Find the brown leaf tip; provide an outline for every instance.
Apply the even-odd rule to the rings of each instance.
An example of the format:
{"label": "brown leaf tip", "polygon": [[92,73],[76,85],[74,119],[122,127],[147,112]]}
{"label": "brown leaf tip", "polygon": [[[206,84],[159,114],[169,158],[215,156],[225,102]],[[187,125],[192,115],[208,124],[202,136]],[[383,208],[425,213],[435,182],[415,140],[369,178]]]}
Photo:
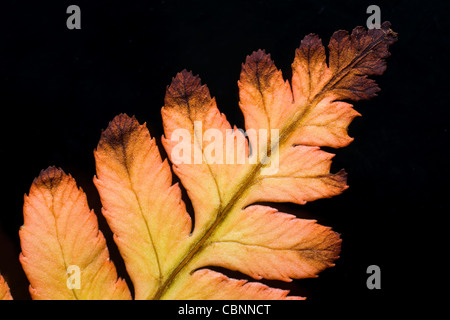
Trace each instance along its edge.
{"label": "brown leaf tip", "polygon": [[134,116],[130,117],[127,114],[123,113],[116,116],[109,124],[106,130],[103,131],[101,137],[99,145],[100,147],[102,143],[106,143],[112,146],[123,146],[129,138],[131,134],[137,130],[141,126],[138,122]]}
{"label": "brown leaf tip", "polygon": [[348,173],[344,170],[346,169],[341,169],[340,171],[335,174],[335,180],[337,181],[345,184],[347,181]]}
{"label": "brown leaf tip", "polygon": [[336,183],[339,186],[344,190],[348,189],[349,186],[347,184],[348,177],[348,173],[344,170],[346,169],[341,169],[339,172],[335,173],[333,179]]}
{"label": "brown leaf tip", "polygon": [[69,177],[70,178],[61,168],[56,168],[55,166],[51,166],[46,169],[41,171],[38,177],[34,179],[33,183],[37,188],[44,187],[48,189],[48,190],[52,190],[58,186],[59,186],[62,181]]}
{"label": "brown leaf tip", "polygon": [[264,49],[260,49],[256,51],[255,51],[250,55],[246,57],[246,64],[256,63],[256,64],[262,61],[270,60],[270,54],[267,54]]}
{"label": "brown leaf tip", "polygon": [[183,70],[172,79],[172,83],[168,86],[166,91],[164,108],[173,108],[185,112],[190,112],[190,110],[206,108],[212,99],[206,85],[202,85],[200,77],[197,75],[193,75],[192,71]]}
{"label": "brown leaf tip", "polygon": [[322,41],[318,35],[312,33],[306,36],[301,40],[301,44],[300,48],[297,49],[296,52],[301,49],[307,48],[308,52],[313,52],[312,48],[321,48],[322,46]]}
{"label": "brown leaf tip", "polygon": [[[384,21],[386,22],[383,22],[380,29],[383,30],[383,31],[388,37],[393,39],[395,43],[396,40],[397,42],[397,33],[390,29],[391,23],[388,21]],[[376,29],[370,29],[372,30],[378,30]],[[371,32],[370,30],[368,31]]]}
{"label": "brown leaf tip", "polygon": [[192,96],[196,91],[201,90],[202,86],[200,77],[197,75],[193,75],[192,71],[183,70],[176,75],[172,80],[171,85],[167,89],[166,96],[169,95],[174,98],[179,99],[188,100],[190,96]]}
{"label": "brown leaf tip", "polygon": [[271,55],[260,49],[260,50],[254,52],[246,58],[245,64],[242,65],[241,76],[239,82],[240,85],[245,85],[245,82],[248,81],[252,83],[261,91],[268,90],[271,86],[271,79],[277,75],[281,76],[281,74],[276,67],[272,59],[271,60]]}
{"label": "brown leaf tip", "polygon": [[254,52],[249,56],[247,56],[245,63],[243,66],[243,71],[247,71],[247,69],[254,70],[256,71],[256,76],[260,75],[265,74],[269,75],[277,71],[277,70],[273,61],[271,58],[271,55],[260,49],[260,50]]}

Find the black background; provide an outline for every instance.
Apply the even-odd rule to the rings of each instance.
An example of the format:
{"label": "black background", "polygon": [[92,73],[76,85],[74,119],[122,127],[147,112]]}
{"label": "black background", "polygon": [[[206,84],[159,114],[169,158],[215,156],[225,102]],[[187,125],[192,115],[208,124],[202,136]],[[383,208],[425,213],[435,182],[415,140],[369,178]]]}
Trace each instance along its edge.
{"label": "black background", "polygon": [[[359,25],[365,26],[368,15],[365,9],[371,4],[380,5],[382,21],[389,20],[400,39],[392,48],[387,71],[376,80],[382,90],[375,99],[356,103],[354,108],[363,114],[350,125],[349,134],[356,139],[350,146],[337,150],[332,167],[335,172],[342,168],[348,171],[350,188],[338,197],[316,201],[303,206],[281,205],[277,207],[302,217],[313,218],[339,232],[343,240],[341,256],[334,267],[323,272],[317,279],[297,280],[290,284],[266,282],[271,285],[292,289],[292,293],[307,296],[310,301],[339,301],[366,302],[375,306],[386,301],[394,301],[408,292],[421,297],[429,292],[416,289],[421,284],[438,281],[437,276],[423,271],[421,265],[436,262],[424,240],[430,240],[429,232],[448,212],[444,207],[448,191],[449,83],[446,71],[449,54],[448,18],[449,6],[446,2],[388,1],[246,1],[218,3],[214,1],[2,1],[0,16],[0,58],[1,154],[0,271],[7,280],[16,299],[29,299],[28,283],[19,263],[20,244],[17,231],[23,222],[22,214],[23,196],[41,170],[53,164],[71,174],[87,194],[90,206],[99,214],[101,206],[97,192],[92,182],[95,171],[93,152],[102,131],[118,112],[135,115],[141,123],[146,122],[152,135],[159,139],[163,133],[160,113],[166,88],[178,71],[188,69],[199,75],[231,123],[244,128],[243,117],[239,109],[237,80],[245,57],[258,49],[266,49],[286,79],[290,79],[294,51],[307,33],[317,33],[326,45],[334,30],[350,30]],[[119,274],[129,280],[104,219],[99,215],[101,229],[107,237],[112,259],[117,265]],[[381,267],[381,290],[370,290],[366,287],[367,267],[373,264]],[[68,30],[66,8],[73,3],[81,7],[81,30]]]}

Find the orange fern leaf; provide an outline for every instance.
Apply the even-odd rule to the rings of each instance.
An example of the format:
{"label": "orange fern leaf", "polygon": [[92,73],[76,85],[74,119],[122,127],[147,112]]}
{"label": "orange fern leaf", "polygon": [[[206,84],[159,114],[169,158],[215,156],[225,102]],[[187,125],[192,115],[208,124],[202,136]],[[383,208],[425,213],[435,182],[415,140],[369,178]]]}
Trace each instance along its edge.
{"label": "orange fern leaf", "polygon": [[[290,202],[303,205],[308,202],[341,194],[347,187],[345,171],[329,172],[333,155],[319,148],[325,146],[337,148],[346,146],[353,140],[347,133],[348,126],[358,114],[349,102],[372,98],[379,89],[369,76],[383,74],[389,45],[396,41],[396,35],[385,22],[380,28],[367,31],[358,26],[350,35],[344,31],[335,32],[330,41],[328,62],[321,40],[315,35],[306,36],[294,55],[292,83],[285,81],[268,54],[260,50],[247,57],[239,79],[239,104],[245,119],[245,132],[232,126],[218,108],[207,87],[201,84],[200,78],[187,71],[177,74],[167,89],[162,113],[164,132],[162,143],[174,170],[192,202],[194,223],[186,210],[178,183],[173,185],[171,168],[167,159],[162,159],[155,141],[144,124],[124,114],[116,116],[102,134],[95,155],[97,173],[94,182],[100,194],[103,210],[134,286],[136,299],[304,299],[287,295],[289,291],[269,287],[261,283],[232,279],[208,267],[221,267],[241,272],[256,280],[267,279],[290,281],[296,279],[317,277],[320,272],[333,265],[340,252],[341,239],[337,233],[313,220],[300,219],[258,202]],[[34,182],[24,204],[25,223],[20,232],[22,247],[21,261],[31,284],[30,290],[34,299],[129,299],[130,294],[125,282],[118,278],[114,266],[109,260],[104,238],[98,228],[94,213],[89,210],[84,193],[76,187],[75,181],[58,169],[48,168]],[[79,289],[69,287],[68,268],[71,264],[80,267],[83,285]]]}
{"label": "orange fern leaf", "polygon": [[181,191],[178,186],[171,184],[171,173],[167,160],[162,161],[155,142],[144,125],[139,125],[136,120],[125,115],[119,115],[110,124],[107,130],[103,132],[95,154],[97,170],[97,176],[94,181],[99,191],[103,206],[103,212],[114,234],[114,238],[125,261],[127,269],[135,288],[136,299],[145,299],[153,296],[158,288],[170,272],[170,268],[178,259],[188,244],[187,240],[191,227],[191,222],[181,199]]}
{"label": "orange fern leaf", "polygon": [[[199,285],[195,270],[209,266],[220,266],[239,271],[257,279],[264,278],[289,281],[293,278],[314,277],[326,267],[332,266],[340,251],[340,240],[337,234],[325,227],[278,212],[271,208],[253,205],[259,201],[292,202],[301,204],[318,199],[337,195],[347,188],[345,171],[330,174],[331,154],[319,150],[320,146],[343,147],[353,140],[347,136],[347,126],[357,114],[349,103],[337,101],[347,99],[356,100],[373,97],[378,88],[367,76],[381,74],[385,68],[384,58],[388,56],[388,46],[396,41],[396,34],[389,29],[389,23],[384,23],[381,29],[365,31],[359,27],[354,30],[351,36],[342,31],[335,32],[330,41],[330,66],[326,62],[325,50],[316,35],[306,36],[297,52],[293,65],[292,89],[268,56],[262,50],[251,54],[243,66],[239,83],[241,108],[244,114],[247,131],[256,130],[249,138],[249,143],[257,157],[255,162],[248,161],[243,164],[218,163],[217,159],[209,160],[208,149],[211,140],[202,139],[209,129],[228,130],[231,126],[217,108],[215,101],[197,77],[185,71],[176,76],[167,90],[165,104],[162,111],[165,135],[164,146],[174,165],[174,170],[186,189],[195,209],[195,221],[202,225],[194,228],[192,246],[159,291],[157,297],[176,298],[181,292]],[[189,132],[191,138],[185,150],[194,150],[191,162],[181,161],[176,158],[180,143],[177,131],[181,128]],[[245,154],[249,156],[248,143],[231,146],[234,151],[245,149]],[[264,170],[273,165],[277,158],[276,172],[267,174]],[[200,164],[196,163],[195,150],[200,156]],[[274,139],[273,128],[279,135]],[[260,146],[270,141],[265,149]]]}
{"label": "orange fern leaf", "polygon": [[[29,195],[25,196],[24,211],[24,224],[19,232],[21,241],[22,252],[20,258],[21,263],[30,282],[30,292],[33,299],[130,299],[130,293],[126,284],[122,279],[118,279],[115,267],[109,259],[109,254],[103,234],[99,231],[95,214],[89,209],[84,192],[76,186],[75,180],[61,170],[54,167],[50,167],[39,175],[34,181],[30,189]],[[79,288],[76,283],[71,283],[71,272],[80,272]]]}

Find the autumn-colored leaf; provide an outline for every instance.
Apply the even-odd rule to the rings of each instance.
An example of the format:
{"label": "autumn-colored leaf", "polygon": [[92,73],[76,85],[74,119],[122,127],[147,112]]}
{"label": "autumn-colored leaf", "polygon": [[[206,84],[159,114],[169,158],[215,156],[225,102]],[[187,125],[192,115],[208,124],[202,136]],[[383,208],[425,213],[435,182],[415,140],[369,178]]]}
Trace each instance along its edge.
{"label": "autumn-colored leaf", "polygon": [[11,300],[13,299],[11,295],[10,290],[8,285],[0,273],[0,300]]}
{"label": "autumn-colored leaf", "polygon": [[[21,241],[22,252],[20,258],[21,263],[30,282],[30,292],[33,299],[71,300],[78,299],[130,299],[130,293],[124,280],[117,278],[115,266],[109,259],[109,254],[103,234],[98,230],[97,219],[94,213],[89,209],[84,192],[78,188],[73,177],[54,167],[50,167],[39,175],[34,181],[30,189],[29,195],[25,196],[24,209],[24,224],[19,232]],[[79,288],[69,278],[73,273],[79,271]]]}
{"label": "autumn-colored leaf", "polygon": [[95,154],[97,172],[97,176],[94,181],[99,191],[103,207],[103,212],[114,234],[114,238],[125,261],[128,272],[134,284],[136,299],[146,299],[152,297],[170,272],[173,265],[180,259],[182,254],[188,245],[187,239],[191,229],[191,222],[181,198],[181,191],[178,186],[171,184],[171,172],[167,160],[162,161],[154,139],[152,139],[145,125],[139,125],[136,120],[125,115],[119,115],[110,124],[107,130],[103,132]]}
{"label": "autumn-colored leaf", "polygon": [[[151,137],[146,125],[124,114],[116,116],[102,134],[95,155],[97,173],[94,182],[99,192],[103,207],[102,212],[109,224],[135,290],[135,299],[304,299],[288,295],[289,291],[269,287],[257,281],[232,279],[209,267],[220,267],[240,272],[256,280],[267,279],[290,281],[296,279],[317,277],[320,272],[334,264],[340,253],[341,240],[339,234],[313,220],[301,219],[260,203],[275,202],[289,202],[303,205],[310,201],[336,196],[348,188],[345,171],[330,172],[332,154],[319,149],[324,146],[337,148],[346,146],[353,140],[346,131],[350,123],[358,114],[349,102],[372,98],[379,89],[369,76],[383,74],[389,45],[396,41],[396,35],[385,22],[380,28],[367,31],[357,26],[350,35],[344,31],[335,32],[329,43],[328,63],[324,46],[317,35],[307,35],[294,55],[292,83],[285,80],[268,54],[260,50],[246,58],[239,80],[239,104],[245,119],[245,132],[232,126],[218,108],[207,87],[201,84],[200,78],[187,71],[179,72],[167,89],[162,113],[164,132],[162,143],[172,165],[160,155],[155,139]],[[118,278],[93,212],[89,210],[84,193],[77,187],[74,179],[52,166],[35,180],[25,201],[24,210],[25,223],[20,232],[22,248],[21,261],[31,284],[30,291],[34,299],[129,299],[130,294],[125,282]],[[68,288],[68,269],[70,265],[80,266],[82,283],[80,289]],[[181,182],[192,204],[192,220],[182,199],[182,191],[177,183],[173,185],[171,168]],[[8,292],[0,278],[0,291]]]}
{"label": "autumn-colored leaf", "polygon": [[[175,298],[189,287],[194,291],[199,284],[195,270],[209,266],[220,266],[245,273],[257,279],[264,278],[289,281],[293,278],[312,277],[333,263],[339,254],[340,242],[338,235],[328,228],[278,212],[271,208],[251,205],[259,201],[292,202],[301,204],[318,199],[337,195],[347,188],[345,171],[330,174],[331,154],[319,150],[320,146],[343,147],[352,141],[346,130],[352,119],[359,114],[349,104],[338,100],[349,99],[356,100],[372,97],[378,89],[368,76],[381,74],[385,68],[384,58],[388,56],[388,46],[396,40],[396,34],[389,29],[389,23],[384,23],[381,29],[365,31],[358,27],[350,35],[342,31],[335,32],[330,41],[330,66],[326,62],[325,49],[316,35],[306,36],[296,54],[293,66],[292,89],[266,53],[261,50],[250,55],[243,66],[239,82],[240,106],[244,114],[246,130],[258,130],[258,134],[249,136],[249,144],[258,155],[257,162],[242,165],[209,163],[207,154],[208,142],[200,139],[210,129],[226,130],[231,127],[217,107],[207,88],[201,85],[199,78],[185,71],[177,75],[168,89],[162,113],[165,133],[164,146],[174,165],[174,171],[179,177],[193,203],[196,223],[200,222],[202,228],[194,228],[190,250],[158,292],[157,297]],[[204,161],[200,164],[174,162],[174,151],[180,140],[170,138],[180,127],[191,133],[191,150],[198,150]],[[273,164],[275,156],[279,158],[277,173],[266,174],[262,171]],[[280,136],[272,142],[272,129],[278,130]],[[259,129],[265,129],[269,137],[263,140]],[[260,148],[263,141],[271,141],[266,149]],[[233,149],[246,148],[247,143]],[[261,229],[264,236],[257,236]]]}
{"label": "autumn-colored leaf", "polygon": [[[216,163],[208,160],[208,154],[204,151],[210,143],[207,138],[207,131],[212,129],[218,131],[225,138],[227,130],[233,131],[236,136],[245,139],[242,133],[238,130],[233,130],[224,115],[220,113],[216,105],[215,99],[210,97],[208,88],[200,83],[200,79],[189,72],[183,71],[174,78],[166,93],[165,102],[162,113],[165,136],[162,141],[167,152],[172,162],[176,162],[172,157],[178,152],[176,148],[181,145],[189,155],[186,161],[174,165],[173,170],[180,178],[186,189],[195,211],[195,220],[194,235],[200,234],[212,224],[217,217],[218,210],[232,193],[232,189],[236,187],[234,179],[242,179],[246,173],[246,166],[233,161],[231,165]],[[180,141],[172,137],[173,133],[180,130],[185,130],[189,137],[188,141]],[[222,140],[224,148],[216,148],[216,152],[223,151],[222,163],[226,163],[225,139]],[[238,146],[238,149],[244,149],[248,146],[244,145]],[[248,154],[248,150],[243,150],[244,155]],[[242,150],[236,150],[237,155]],[[201,125],[196,127],[196,123]]]}

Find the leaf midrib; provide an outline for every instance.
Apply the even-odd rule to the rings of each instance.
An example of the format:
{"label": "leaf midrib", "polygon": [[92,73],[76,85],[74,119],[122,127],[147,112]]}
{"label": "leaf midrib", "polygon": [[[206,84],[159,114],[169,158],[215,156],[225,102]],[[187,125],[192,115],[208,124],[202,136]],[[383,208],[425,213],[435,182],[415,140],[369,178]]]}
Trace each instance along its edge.
{"label": "leaf midrib", "polygon": [[[50,185],[48,189],[51,194],[51,203],[49,209],[53,216],[55,232],[56,234],[56,239],[59,247],[62,260],[63,264],[64,270],[66,270],[66,275],[67,279],[66,280],[68,279],[67,275],[68,265],[66,259],[65,252],[63,248],[60,234],[58,224],[58,219],[55,208],[55,196],[56,198],[52,184],[52,180],[50,180]],[[73,296],[75,300],[80,300],[74,288],[68,288]],[[77,198],[74,202],[74,203],[78,200],[79,196],[79,194],[77,194]],[[64,191],[66,191],[67,192],[65,188]]]}
{"label": "leaf midrib", "polygon": [[121,140],[122,138],[122,161],[126,170],[127,175],[130,188],[135,198],[136,203],[137,202],[140,214],[144,222],[149,240],[150,244],[151,243],[158,269],[158,284],[161,284],[162,280],[162,273],[160,259],[153,238],[145,212],[141,203],[140,197],[138,195],[134,186],[133,179],[131,178],[131,174],[128,162],[127,152],[125,146],[126,145],[124,139],[125,139],[122,135]]}
{"label": "leaf midrib", "polygon": [[[206,241],[217,229],[245,192],[253,183],[255,177],[267,161],[263,161],[270,158],[272,147],[270,144],[267,149],[267,156],[258,163],[254,168],[246,177],[231,199],[217,214],[213,224],[209,227],[195,244],[191,248],[187,254],[158,289],[152,299],[156,300],[161,298],[170,286],[175,278],[183,268],[187,266],[194,256],[198,254],[204,249],[204,245]],[[302,120],[304,120],[310,111],[322,98],[324,94],[328,91],[347,75],[358,62],[366,56],[369,52],[383,41],[385,37],[390,31],[381,34],[380,38],[373,42],[366,48],[347,65],[337,72],[333,76],[312,99],[308,101],[305,108],[299,108],[300,112],[296,113],[291,119],[295,119],[286,124],[281,132],[278,142],[278,148],[280,149],[297,127],[302,126]]]}

